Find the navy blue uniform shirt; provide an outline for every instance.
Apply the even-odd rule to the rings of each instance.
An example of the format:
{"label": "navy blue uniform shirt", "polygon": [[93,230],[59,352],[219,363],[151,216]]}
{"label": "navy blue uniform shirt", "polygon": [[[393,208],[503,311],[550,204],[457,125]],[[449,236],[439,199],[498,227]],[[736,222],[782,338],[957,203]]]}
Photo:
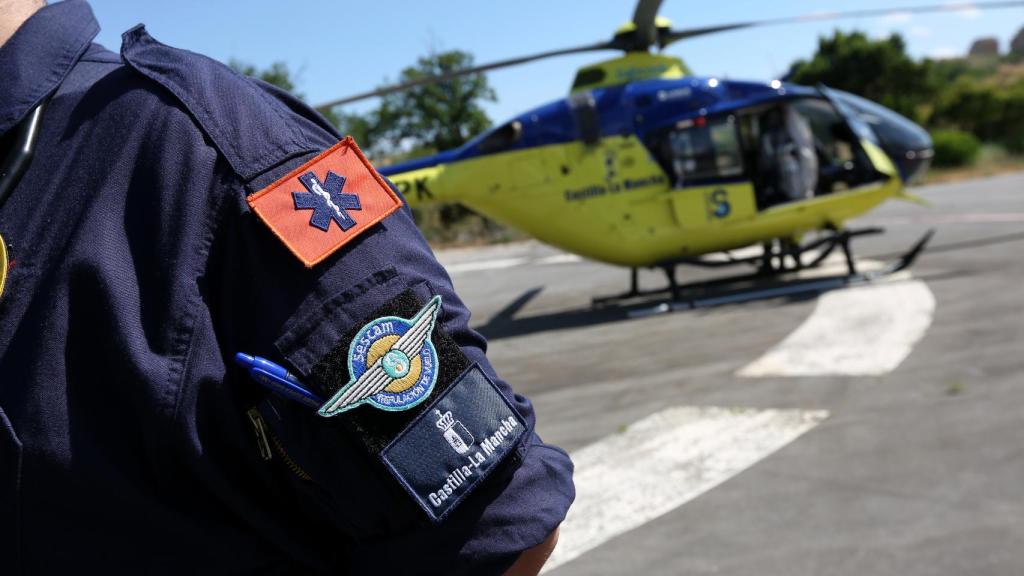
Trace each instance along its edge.
{"label": "navy blue uniform shirt", "polygon": [[[34,160],[0,213],[0,227],[13,259],[6,290],[0,299],[0,572],[7,574],[93,570],[139,573],[325,572],[359,574],[501,574],[523,550],[541,543],[563,519],[573,495],[570,459],[535,436],[533,406],[495,375],[485,356],[485,341],[468,327],[469,313],[403,207],[312,268],[305,268],[252,212],[245,199],[335,144],[339,135],[304,104],[269,86],[244,77],[203,56],[163,46],[139,27],[125,33],[120,56],[91,42],[99,29],[87,4],[73,0],[41,9],[0,50],[0,135],[9,133],[36,104],[50,95]],[[329,419],[298,403],[270,396],[230,361],[240,351],[271,358],[307,381],[338,357],[339,345],[373,317],[391,311],[406,319],[436,295],[444,300],[434,338],[441,369],[437,398],[447,385],[453,399],[493,379],[501,395],[481,396],[493,409],[503,397],[524,429],[514,449],[440,521],[429,518],[407,487],[431,462],[417,460],[424,432],[410,429],[412,413],[395,416],[365,405]],[[386,445],[403,434],[415,438],[390,453],[404,480],[380,461]],[[458,371],[477,365],[476,385],[453,383]],[[438,425],[468,429],[439,411]]]}

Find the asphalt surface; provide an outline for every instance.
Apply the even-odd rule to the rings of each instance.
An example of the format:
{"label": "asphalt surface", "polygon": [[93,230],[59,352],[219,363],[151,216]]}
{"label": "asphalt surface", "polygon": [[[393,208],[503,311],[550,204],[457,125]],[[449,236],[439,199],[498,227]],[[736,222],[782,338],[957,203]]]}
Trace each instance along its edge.
{"label": "asphalt surface", "polygon": [[[814,312],[818,296],[776,299],[629,319],[622,308],[593,310],[589,299],[626,289],[627,270],[573,258],[536,243],[443,252],[437,255],[450,269],[457,289],[474,313],[474,325],[490,339],[489,357],[501,375],[534,401],[539,417],[539,432],[546,440],[573,451],[615,435],[649,415],[677,405],[827,411],[828,417],[792,442],[678,508],[612,538],[550,572],[558,576],[618,574],[672,575],[687,574],[829,575],[1024,574],[1024,174],[917,189],[932,207],[893,201],[851,225],[887,227],[887,234],[856,241],[858,257],[885,260],[900,253],[931,227],[937,235],[911,271],[935,295],[934,315],[927,331],[899,367],[882,375],[742,378],[735,373],[783,340]],[[680,269],[681,281],[698,280],[721,272]],[[644,272],[641,283],[651,288],[665,282],[659,272]]]}

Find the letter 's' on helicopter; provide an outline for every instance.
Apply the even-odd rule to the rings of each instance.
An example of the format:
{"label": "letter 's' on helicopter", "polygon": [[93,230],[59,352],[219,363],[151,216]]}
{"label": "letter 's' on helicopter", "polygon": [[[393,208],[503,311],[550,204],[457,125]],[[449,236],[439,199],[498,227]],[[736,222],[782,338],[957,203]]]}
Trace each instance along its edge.
{"label": "letter 's' on helicopter", "polygon": [[[1024,1],[980,2],[822,14],[674,30],[669,21],[656,15],[663,0],[639,0],[631,20],[608,41],[514,58],[386,87],[319,105],[320,110],[421,85],[567,54],[614,50],[625,54],[578,70],[568,97],[525,112],[455,149],[381,169],[412,203],[432,201],[459,202],[491,218],[520,229],[542,241],[589,258],[633,268],[632,296],[637,294],[636,267],[664,267],[674,288],[676,263],[713,264],[703,256],[753,245],[765,246],[764,255],[749,259],[728,259],[728,263],[757,262],[770,269],[785,268],[787,255],[797,267],[817,265],[837,245],[845,251],[851,276],[855,271],[848,240],[864,232],[845,229],[844,223],[891,198],[913,199],[903,186],[927,169],[934,151],[927,131],[887,108],[854,95],[822,86],[808,87],[779,82],[747,82],[692,76],[682,59],[650,51],[681,40],[752,27],[899,13],[916,13],[1021,7]],[[927,235],[901,262],[908,266],[927,240]],[[824,247],[812,257],[806,251]],[[818,239],[804,241],[817,231]]]}

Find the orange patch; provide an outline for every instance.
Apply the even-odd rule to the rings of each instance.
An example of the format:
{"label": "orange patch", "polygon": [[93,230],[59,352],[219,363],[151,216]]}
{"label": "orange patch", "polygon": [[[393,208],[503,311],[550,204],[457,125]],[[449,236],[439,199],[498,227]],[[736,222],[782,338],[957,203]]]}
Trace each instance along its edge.
{"label": "orange patch", "polygon": [[402,202],[368,161],[351,137],[347,137],[312,160],[263,189],[248,197],[248,204],[282,242],[308,267],[313,266],[381,220],[396,211]]}

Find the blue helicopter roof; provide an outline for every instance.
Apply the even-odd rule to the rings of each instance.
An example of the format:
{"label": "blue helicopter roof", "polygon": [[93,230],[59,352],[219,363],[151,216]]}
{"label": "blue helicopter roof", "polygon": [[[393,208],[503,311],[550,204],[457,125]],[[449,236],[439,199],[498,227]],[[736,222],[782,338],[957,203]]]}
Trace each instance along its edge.
{"label": "blue helicopter roof", "polygon": [[[596,89],[591,92],[600,125],[601,137],[635,134],[642,140],[651,132],[678,121],[705,115],[715,115],[735,110],[793,98],[819,95],[816,89],[792,84],[736,81],[705,77],[687,77],[682,79],[638,81],[621,86]],[[460,147],[431,156],[380,168],[381,174],[390,175],[495,153],[570,142],[580,138],[568,96],[527,111],[480,135]],[[498,148],[486,145],[515,122],[519,123],[518,137],[508,141]]]}

